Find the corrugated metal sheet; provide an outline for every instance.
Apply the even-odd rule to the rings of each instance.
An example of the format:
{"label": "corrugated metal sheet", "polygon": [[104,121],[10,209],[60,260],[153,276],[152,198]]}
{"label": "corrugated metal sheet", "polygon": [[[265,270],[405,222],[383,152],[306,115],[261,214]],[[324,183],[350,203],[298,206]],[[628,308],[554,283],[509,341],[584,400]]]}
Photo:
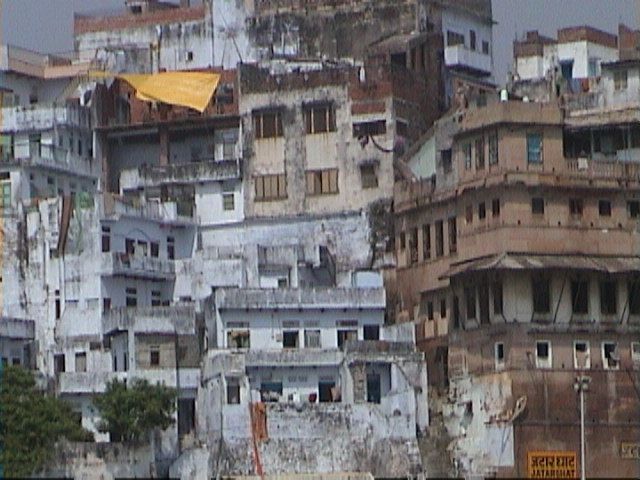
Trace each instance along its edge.
{"label": "corrugated metal sheet", "polygon": [[601,256],[579,255],[555,255],[535,254],[503,253],[503,254],[486,257],[454,265],[440,277],[441,279],[454,277],[465,273],[494,270],[583,270],[607,273],[620,273],[640,271],[640,256]]}

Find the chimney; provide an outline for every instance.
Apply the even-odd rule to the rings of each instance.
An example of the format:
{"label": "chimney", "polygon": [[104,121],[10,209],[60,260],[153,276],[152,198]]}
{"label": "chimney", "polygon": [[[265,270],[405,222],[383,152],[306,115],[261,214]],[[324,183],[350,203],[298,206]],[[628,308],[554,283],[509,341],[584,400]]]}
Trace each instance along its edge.
{"label": "chimney", "polygon": [[190,0],[180,0],[180,7],[183,8],[189,8],[190,6]]}

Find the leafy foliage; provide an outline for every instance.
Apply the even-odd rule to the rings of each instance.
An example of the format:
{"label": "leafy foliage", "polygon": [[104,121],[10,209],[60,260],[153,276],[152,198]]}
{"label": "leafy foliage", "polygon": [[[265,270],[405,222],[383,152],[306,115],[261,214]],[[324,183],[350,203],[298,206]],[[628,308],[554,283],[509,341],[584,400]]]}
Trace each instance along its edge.
{"label": "leafy foliage", "polygon": [[144,438],[155,428],[165,429],[172,425],[174,421],[172,416],[176,407],[176,394],[174,389],[161,385],[151,385],[147,380],[135,379],[127,386],[126,382],[121,382],[116,379],[108,383],[104,394],[95,398],[94,403],[100,411],[102,421],[98,428],[102,432],[109,432],[112,441],[121,441],[138,442]]}
{"label": "leafy foliage", "polygon": [[0,463],[4,468],[4,475],[8,477],[22,477],[27,476],[40,469],[50,460],[55,442],[63,438],[72,441],[93,441],[93,435],[81,427],[77,416],[67,403],[55,397],[47,395],[37,389],[33,375],[30,371],[17,366],[4,366],[0,375]]}

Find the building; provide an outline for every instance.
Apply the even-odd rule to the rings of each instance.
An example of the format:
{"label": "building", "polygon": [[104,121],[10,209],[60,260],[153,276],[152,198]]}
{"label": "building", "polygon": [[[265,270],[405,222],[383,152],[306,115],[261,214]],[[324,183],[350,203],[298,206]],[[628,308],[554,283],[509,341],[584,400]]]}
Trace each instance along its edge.
{"label": "building", "polygon": [[[458,130],[452,134],[452,164],[449,170],[436,170],[435,179],[397,184],[395,197],[397,270],[396,275],[397,319],[414,322],[420,348],[426,352],[430,374],[431,411],[439,411],[454,445],[451,457],[459,472],[474,475],[528,475],[528,452],[556,450],[572,452],[579,463],[579,409],[565,407],[567,403],[580,406],[573,386],[577,376],[589,375],[592,379],[586,402],[589,421],[586,430],[588,475],[633,475],[638,464],[624,457],[612,463],[602,462],[597,452],[620,452],[620,445],[638,434],[634,416],[639,400],[633,386],[637,371],[636,269],[639,261],[637,227],[638,169],[628,148],[613,157],[594,154],[584,157],[570,146],[584,125],[572,114],[566,115],[554,104],[491,101],[486,107],[472,108],[462,113]],[[602,129],[612,128],[612,119],[596,111],[589,118]]]}
{"label": "building", "polygon": [[555,39],[541,35],[536,31],[527,32],[524,39],[514,42],[514,55],[515,73],[520,80],[541,79],[553,74],[566,80],[592,78],[600,76],[602,63],[618,60],[618,36],[587,26],[560,28]]}

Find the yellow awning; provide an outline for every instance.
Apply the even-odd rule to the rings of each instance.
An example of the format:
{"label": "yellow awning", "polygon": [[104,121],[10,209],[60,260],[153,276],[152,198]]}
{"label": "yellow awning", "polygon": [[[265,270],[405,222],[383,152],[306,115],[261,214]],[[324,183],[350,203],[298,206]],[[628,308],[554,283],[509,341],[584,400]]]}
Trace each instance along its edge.
{"label": "yellow awning", "polygon": [[[125,80],[136,90],[136,97],[144,101],[156,101],[174,105],[190,107],[202,113],[209,103],[220,80],[220,74],[197,72],[163,72],[155,74],[116,74],[115,77]],[[97,75],[94,71],[93,76],[109,76],[108,72]]]}

